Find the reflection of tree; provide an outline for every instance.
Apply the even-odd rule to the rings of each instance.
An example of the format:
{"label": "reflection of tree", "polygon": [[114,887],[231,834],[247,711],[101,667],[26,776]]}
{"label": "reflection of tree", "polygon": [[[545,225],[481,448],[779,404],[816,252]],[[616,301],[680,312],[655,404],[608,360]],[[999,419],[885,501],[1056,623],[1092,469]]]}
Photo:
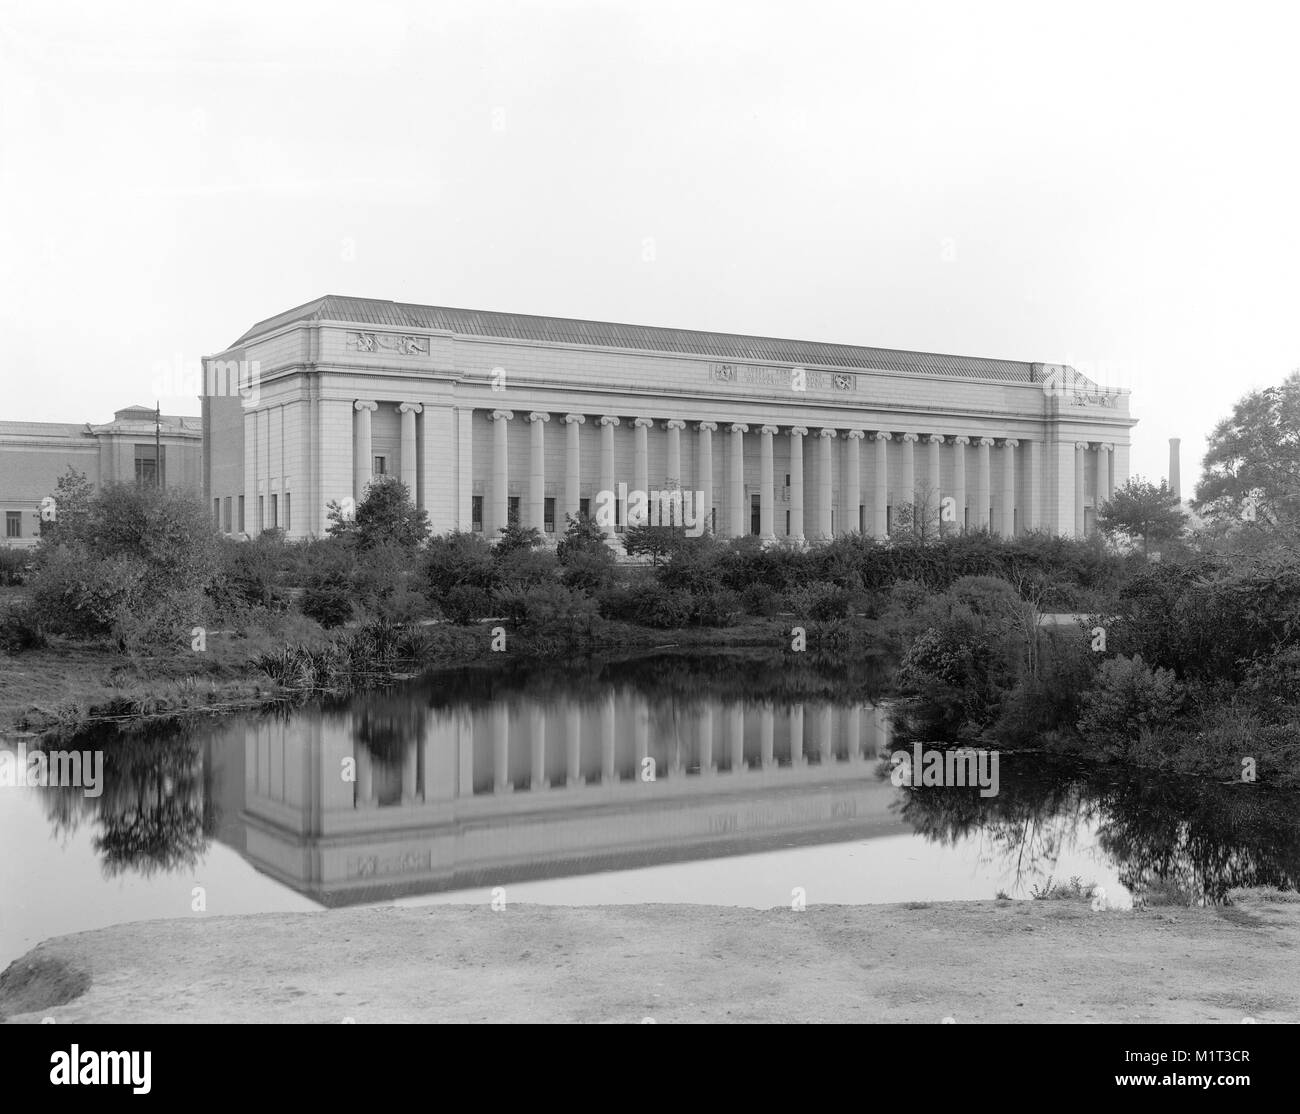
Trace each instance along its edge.
{"label": "reflection of tree", "polygon": [[1020,890],[1029,877],[1043,879],[1054,872],[1059,853],[1086,827],[1094,824],[1100,850],[1116,864],[1121,883],[1137,895],[1155,883],[1173,883],[1209,902],[1219,902],[1233,887],[1266,885],[1292,890],[1300,886],[1300,799],[1294,794],[1276,794],[1177,780],[1148,781],[1112,771],[1088,771],[1024,759],[1014,765],[1001,761],[998,797],[980,798],[978,788],[947,787],[909,789],[898,808],[919,834],[947,846],[978,835],[988,853],[987,860],[1006,864]]}
{"label": "reflection of tree", "polygon": [[188,731],[174,726],[170,732],[156,728],[120,735],[101,734],[62,746],[104,751],[103,792],[99,797],[88,797],[77,787],[47,788],[47,810],[56,835],[71,835],[83,819],[97,826],[91,845],[102,858],[103,871],[110,877],[130,871],[145,875],[194,867],[205,851],[216,822],[205,780],[201,741]]}
{"label": "reflection of tree", "polygon": [[365,746],[376,760],[386,763],[401,763],[409,741],[422,742],[427,729],[424,703],[406,689],[399,693],[380,693],[368,692],[355,696],[352,704],[357,741]]}

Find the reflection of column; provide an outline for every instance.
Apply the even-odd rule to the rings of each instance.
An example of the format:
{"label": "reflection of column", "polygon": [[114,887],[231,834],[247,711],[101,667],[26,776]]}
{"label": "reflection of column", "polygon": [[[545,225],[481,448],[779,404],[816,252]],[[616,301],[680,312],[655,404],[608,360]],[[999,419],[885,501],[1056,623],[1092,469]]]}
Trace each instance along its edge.
{"label": "reflection of column", "polygon": [[566,762],[567,778],[566,783],[569,788],[585,785],[585,778],[581,769],[581,724],[580,709],[575,705],[570,705],[566,712]]}
{"label": "reflection of column", "polygon": [[497,703],[492,710],[492,732],[494,760],[494,793],[510,793],[513,789],[513,785],[509,777],[509,708],[503,703]]}
{"label": "reflection of column", "polygon": [[852,763],[860,763],[862,758],[861,734],[862,730],[861,705],[856,705],[842,711],[842,720],[844,727],[847,760]]}
{"label": "reflection of column", "polygon": [[743,773],[747,767],[744,754],[744,712],[743,705],[737,703],[728,709],[728,744],[730,773]]}
{"label": "reflection of column", "polygon": [[699,714],[697,731],[699,768],[701,775],[713,774],[716,768],[713,761],[713,713],[711,707],[706,706]]}
{"label": "reflection of column", "polygon": [[832,503],[833,440],[837,437],[836,429],[824,428],[819,431],[821,448],[819,455],[817,535],[826,541],[832,537]]}
{"label": "reflection of column", "polygon": [[1003,458],[1004,473],[1003,480],[1001,534],[1007,539],[1015,536],[1015,481],[1016,475],[1015,450],[1020,443],[1014,439],[1004,439]]}
{"label": "reflection of column", "polygon": [[604,532],[611,537],[615,534],[615,513],[613,508],[616,491],[615,483],[614,428],[619,425],[619,417],[606,415],[600,418],[601,435],[600,448],[600,474],[601,490],[606,493],[605,498],[609,500],[607,521],[604,526]]}
{"label": "reflection of column", "polygon": [[740,537],[747,533],[745,524],[744,445],[744,435],[749,429],[748,425],[741,423],[733,423],[729,428],[731,433],[728,475],[729,529],[730,537]]}
{"label": "reflection of column", "polygon": [[1075,537],[1080,538],[1084,537],[1085,517],[1084,509],[1086,472],[1086,453],[1089,446],[1088,442],[1078,441],[1075,445],[1075,465],[1074,488],[1075,496],[1074,531]]}
{"label": "reflection of column", "polygon": [[354,481],[353,497],[359,503],[364,498],[366,488],[372,478],[373,461],[371,413],[378,409],[375,401],[359,400],[354,402],[355,418]]}
{"label": "reflection of column", "polygon": [[371,754],[367,746],[359,742],[355,744],[354,754],[356,766],[356,803],[357,807],[374,807],[376,803],[373,785],[373,763]]}
{"label": "reflection of column", "polygon": [[805,527],[804,516],[804,492],[803,439],[809,431],[804,427],[791,427],[789,432],[790,486],[789,502],[790,506],[790,537],[800,541],[804,540]]}
{"label": "reflection of column", "polygon": [[861,527],[861,463],[860,444],[865,434],[861,429],[851,429],[847,431],[846,460],[845,469],[847,474],[844,478],[846,519],[841,525],[841,533],[849,533],[858,532]]}
{"label": "reflection of column", "polygon": [[[650,717],[648,702],[638,696],[634,706],[634,726],[635,764],[633,780],[640,781],[647,766],[646,760],[649,756],[649,739]],[[656,769],[656,776],[660,773]]]}
{"label": "reflection of column", "polygon": [[489,520],[485,525],[485,531],[489,540],[496,540],[499,531],[508,525],[508,423],[513,417],[513,412],[508,410],[496,410],[491,412],[490,418],[494,425],[493,434],[493,451],[491,481],[491,496]]}
{"label": "reflection of column", "polygon": [[891,438],[891,433],[884,431],[877,431],[874,436],[876,448],[875,456],[873,522],[873,536],[880,540],[888,534],[888,514],[889,492],[887,452],[887,444]]}
{"label": "reflection of column", "polygon": [[464,710],[456,714],[456,723],[458,754],[458,769],[459,773],[457,795],[463,799],[473,798],[474,792],[474,761],[475,757],[473,717],[469,711]]}
{"label": "reflection of column", "polygon": [[539,705],[535,705],[530,712],[530,735],[531,753],[530,790],[546,789],[550,785],[546,775],[546,722],[544,709]]}
{"label": "reflection of column", "polygon": [[545,530],[544,516],[545,500],[545,459],[544,436],[545,423],[549,421],[550,413],[532,412],[528,416],[528,420],[531,424],[530,437],[529,511],[526,525],[535,529],[544,536]]}
{"label": "reflection of column", "polygon": [[827,766],[835,765],[834,715],[833,710],[828,704],[818,709],[818,726],[819,746],[822,765]]}
{"label": "reflection of column", "polygon": [[1040,443],[1036,440],[1027,442],[1028,452],[1025,473],[1027,482],[1025,496],[1023,500],[1022,518],[1025,531],[1037,530],[1039,523]]}
{"label": "reflection of column", "polygon": [[[579,440],[580,426],[585,423],[585,416],[580,414],[567,414],[563,420],[567,427],[566,436],[566,456],[564,498],[564,516],[577,518],[580,507],[580,463]],[[561,531],[560,523],[556,522],[557,533]]]}
{"label": "reflection of column", "polygon": [[804,765],[803,749],[804,723],[804,704],[796,704],[791,707],[789,722],[789,747],[790,759],[792,767],[798,767]]}
{"label": "reflection of column", "polygon": [[940,451],[945,439],[942,435],[932,434],[928,438],[927,485],[934,498],[934,507],[931,513],[931,524],[937,534],[942,528],[942,504],[943,496],[941,478],[941,466]]}
{"label": "reflection of column", "polygon": [[642,492],[646,517],[637,522],[628,522],[628,526],[643,525],[648,521],[649,495],[648,431],[655,424],[653,419],[640,417],[634,420],[634,451],[633,490]]}
{"label": "reflection of column", "polygon": [[955,522],[952,530],[957,533],[963,533],[965,528],[967,496],[966,485],[966,447],[971,442],[968,436],[957,436],[953,438],[954,454],[953,458],[954,470],[953,496],[955,504]]}
{"label": "reflection of column", "polygon": [[400,415],[400,477],[403,484],[407,487],[411,500],[415,502],[417,490],[416,414],[422,411],[422,404],[402,402],[398,408]]}
{"label": "reflection of column", "polygon": [[914,445],[918,439],[918,434],[906,431],[902,436],[901,484],[904,504],[911,506],[910,518],[912,531],[916,531],[918,526],[916,511],[916,495]]}
{"label": "reflection of column", "polygon": [[713,481],[712,446],[711,433],[717,430],[717,422],[703,421],[698,424],[698,463],[699,489],[702,493],[702,512],[707,531],[713,532],[713,508],[714,502]]}
{"label": "reflection of column", "polygon": [[779,432],[778,427],[771,425],[762,425],[760,432],[760,534],[764,540],[774,539],[774,477],[773,436]]}
{"label": "reflection of column", "polygon": [[889,754],[890,749],[892,730],[886,705],[876,705],[873,709],[873,717],[877,746],[877,753],[881,755]]}
{"label": "reflection of column", "polygon": [[993,438],[982,437],[977,441],[978,451],[977,505],[974,525],[977,530],[987,530],[991,528],[990,517],[991,500],[990,459],[990,449],[993,444]]}
{"label": "reflection of column", "polygon": [[413,804],[418,798],[418,749],[415,739],[405,741],[401,777],[401,800],[403,804]]}
{"label": "reflection of column", "polygon": [[771,769],[775,764],[774,751],[774,708],[770,705],[764,705],[760,711],[760,743],[761,765],[764,770]]}
{"label": "reflection of column", "polygon": [[616,761],[616,709],[614,692],[610,689],[602,707],[601,726],[602,784],[611,784],[617,780]]}

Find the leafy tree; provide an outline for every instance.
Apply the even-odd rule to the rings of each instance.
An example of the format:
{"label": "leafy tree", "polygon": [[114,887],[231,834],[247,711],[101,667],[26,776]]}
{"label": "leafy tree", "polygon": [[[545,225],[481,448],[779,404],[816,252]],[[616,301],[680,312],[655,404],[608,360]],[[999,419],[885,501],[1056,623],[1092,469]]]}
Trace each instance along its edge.
{"label": "leafy tree", "polygon": [[1279,385],[1248,393],[1235,404],[1231,416],[1220,421],[1210,436],[1202,474],[1192,506],[1198,513],[1227,522],[1259,522],[1292,527],[1300,525],[1300,369],[1295,370]]}
{"label": "leafy tree", "polygon": [[68,466],[64,474],[58,478],[53,496],[55,517],[51,519],[42,518],[40,522],[40,536],[53,538],[61,528],[74,533],[82,528],[88,512],[94,489],[84,473]]}
{"label": "leafy tree", "polygon": [[543,540],[540,531],[535,527],[525,527],[516,522],[512,522],[498,530],[502,537],[496,542],[493,552],[495,558],[499,560],[515,550],[539,547]]}
{"label": "leafy tree", "polygon": [[1161,546],[1178,539],[1187,521],[1179,500],[1163,479],[1159,488],[1139,476],[1132,478],[1098,509],[1097,526],[1109,539],[1121,538],[1132,544],[1140,544],[1142,554],[1147,555],[1151,543]]}
{"label": "leafy tree", "polygon": [[626,553],[630,556],[643,555],[651,557],[652,565],[657,566],[662,559],[671,557],[684,542],[687,537],[684,526],[656,525],[646,523],[628,527],[621,538]]}
{"label": "leafy tree", "polygon": [[381,545],[394,545],[406,549],[416,549],[430,536],[427,512],[415,506],[406,485],[396,476],[379,476],[367,486],[364,497],[349,520],[336,500],[328,505],[328,535],[345,540],[355,540],[359,548],[365,550]]}
{"label": "leafy tree", "polygon": [[606,540],[603,532],[590,515],[567,516],[568,525],[557,545],[556,556],[561,568],[561,580],[570,588],[595,593],[607,587],[612,580],[615,561],[614,555]]}

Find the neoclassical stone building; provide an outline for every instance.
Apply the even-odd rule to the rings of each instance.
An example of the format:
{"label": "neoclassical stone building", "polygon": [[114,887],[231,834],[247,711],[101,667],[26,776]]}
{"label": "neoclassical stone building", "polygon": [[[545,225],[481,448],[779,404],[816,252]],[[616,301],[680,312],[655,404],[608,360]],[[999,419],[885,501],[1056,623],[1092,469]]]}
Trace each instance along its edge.
{"label": "neoclassical stone building", "polygon": [[[1004,536],[1039,529],[1075,537],[1091,530],[1096,506],[1129,477],[1128,393],[1104,391],[1062,366],[325,296],[258,323],[226,349],[205,360],[204,484],[219,529],[236,534],[278,527],[294,538],[324,533],[328,502],[359,499],[376,473],[400,475],[437,532],[478,529],[490,536],[514,517],[554,537],[568,514],[595,510],[602,491],[681,491],[705,508],[717,534],[811,539],[858,531],[879,537],[911,521],[942,530],[988,527]],[[618,503],[609,530],[623,529],[628,508]]]}

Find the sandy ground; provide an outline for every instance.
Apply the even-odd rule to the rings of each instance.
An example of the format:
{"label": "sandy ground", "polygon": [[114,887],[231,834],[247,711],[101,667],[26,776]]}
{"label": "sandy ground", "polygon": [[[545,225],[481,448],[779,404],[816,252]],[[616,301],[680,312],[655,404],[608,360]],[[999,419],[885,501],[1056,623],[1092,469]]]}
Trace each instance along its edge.
{"label": "sandy ground", "polygon": [[10,1022],[321,1022],[743,1022],[991,1022],[1242,1022],[1296,1022],[1300,1011],[1300,903],[1249,898],[1228,908],[1096,912],[1080,901],[990,902],[755,910],[696,906],[507,907],[439,905],[136,923],[45,941],[0,975],[0,1010]]}

